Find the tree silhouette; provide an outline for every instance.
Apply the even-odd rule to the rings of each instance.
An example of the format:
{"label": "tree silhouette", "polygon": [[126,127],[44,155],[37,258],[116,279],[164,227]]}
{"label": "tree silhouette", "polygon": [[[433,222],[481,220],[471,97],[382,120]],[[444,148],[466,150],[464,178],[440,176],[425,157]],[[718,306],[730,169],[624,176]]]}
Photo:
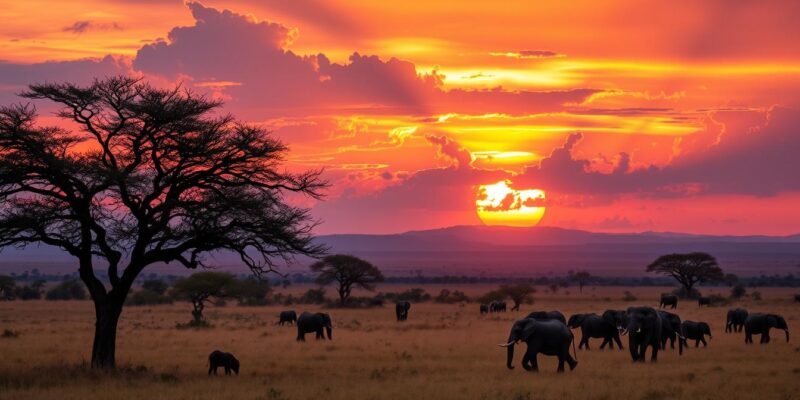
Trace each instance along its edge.
{"label": "tree silhouette", "polygon": [[238,283],[234,275],[228,273],[207,271],[195,273],[188,277],[178,280],[173,287],[172,292],[173,297],[188,300],[192,302],[193,308],[192,314],[193,318],[193,324],[199,326],[204,322],[203,311],[207,302],[214,298],[235,298],[239,296],[238,287]]}
{"label": "tree silhouette", "polygon": [[577,282],[579,289],[580,294],[584,286],[594,278],[588,271],[583,270],[579,271],[568,271],[568,278],[573,281]]}
{"label": "tree silhouette", "polygon": [[375,291],[374,283],[382,282],[384,277],[380,270],[370,263],[357,257],[350,255],[337,254],[328,256],[310,266],[311,271],[318,273],[316,280],[317,283],[324,286],[336,282],[339,284],[338,292],[340,300],[340,305],[344,306],[351,294],[353,287],[356,286],[371,291]]}
{"label": "tree silhouette", "polygon": [[670,254],[661,256],[652,263],[646,267],[647,272],[653,272],[674,277],[682,286],[686,294],[692,293],[693,286],[698,283],[717,281],[723,280],[724,275],[715,258],[707,253],[697,252],[686,254]]}
{"label": "tree silhouette", "polygon": [[533,303],[533,294],[537,291],[531,284],[523,283],[519,284],[507,285],[500,285],[499,292],[511,299],[514,304],[511,310],[519,310],[521,303]]}
{"label": "tree silhouette", "polygon": [[[236,121],[232,116],[214,114],[222,103],[178,89],[162,90],[128,77],[111,77],[83,87],[71,84],[32,84],[22,97],[52,101],[61,109],[56,115],[77,129],[73,132],[62,127],[37,126],[35,107],[23,104],[0,107],[0,247],[43,243],[61,248],[77,259],[79,275],[94,302],[96,319],[91,367],[114,368],[117,325],[126,298],[137,276],[150,265],[175,262],[192,269],[204,266],[203,254],[220,250],[233,252],[257,275],[273,270],[279,260],[290,260],[295,253],[319,257],[326,249],[312,243],[311,231],[314,225],[307,210],[286,204],[285,195],[290,192],[318,198],[326,185],[320,178],[320,172],[290,173],[279,169],[288,148],[263,129]],[[95,267],[106,268],[109,288],[96,276]]]}

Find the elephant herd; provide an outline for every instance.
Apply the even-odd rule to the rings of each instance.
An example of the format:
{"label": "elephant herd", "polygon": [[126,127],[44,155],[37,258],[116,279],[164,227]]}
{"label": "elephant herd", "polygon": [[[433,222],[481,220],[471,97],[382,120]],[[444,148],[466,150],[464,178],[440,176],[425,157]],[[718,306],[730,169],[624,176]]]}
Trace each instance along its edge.
{"label": "elephant herd", "polygon": [[[707,322],[683,320],[677,314],[647,306],[639,306],[621,310],[606,309],[602,314],[590,313],[573,314],[568,320],[560,311],[536,311],[513,323],[507,341],[499,345],[507,349],[506,367],[512,370],[515,345],[523,341],[527,346],[520,363],[526,371],[538,371],[537,354],[558,357],[558,372],[564,372],[565,362],[572,371],[578,364],[573,329],[580,329],[581,337],[577,348],[589,350],[589,339],[603,339],[599,349],[613,348],[616,343],[618,350],[625,350],[620,336],[628,336],[628,348],[633,362],[644,362],[649,349],[651,361],[657,361],[658,351],[667,349],[667,341],[673,351],[677,340],[679,355],[688,345],[688,340],[694,340],[696,348],[702,343],[705,348],[708,343],[704,337],[712,338],[710,326]],[[786,341],[789,342],[789,329],[785,319],[777,314],[750,313],[746,310],[738,308],[727,311],[725,332],[745,332],[745,344],[753,343],[752,335],[761,335],[760,343],[769,343],[771,329],[785,330]],[[280,312],[278,324],[297,325],[297,341],[305,341],[305,333],[315,333],[317,339],[332,339],[332,321],[329,314],[304,312],[298,316],[294,310]],[[217,368],[224,367],[226,375],[239,372],[239,361],[231,354],[216,350],[209,355],[209,375],[216,374]],[[507,311],[505,302],[496,301],[479,305],[481,314]],[[396,304],[396,321],[406,321],[411,305],[408,301],[403,301]],[[678,301],[662,296],[660,307],[676,306]]]}
{"label": "elephant herd", "polygon": [[[537,371],[537,354],[556,356],[558,360],[558,372],[563,372],[565,361],[573,370],[577,365],[577,353],[574,358],[569,351],[570,344],[575,354],[574,338],[571,329],[580,329],[581,337],[578,348],[589,350],[589,339],[594,338],[602,339],[601,350],[607,345],[613,349],[615,343],[620,351],[624,349],[620,336],[628,336],[628,348],[633,362],[644,362],[649,350],[651,362],[657,361],[659,350],[667,350],[667,342],[673,351],[677,340],[679,356],[683,354],[689,340],[695,340],[695,347],[707,346],[706,336],[713,338],[708,322],[683,320],[675,313],[646,306],[630,307],[626,310],[606,310],[600,315],[594,313],[574,314],[567,321],[559,311],[535,312],[513,323],[507,342],[499,345],[507,348],[507,368],[513,369],[514,346],[521,341],[527,343],[527,349],[522,358],[523,369]],[[752,334],[761,335],[761,343],[768,343],[770,329],[780,329],[785,331],[787,343],[789,339],[789,330],[786,321],[782,316],[774,314],[750,314],[741,308],[728,311],[726,323],[726,332],[745,332],[745,343],[753,343]]]}

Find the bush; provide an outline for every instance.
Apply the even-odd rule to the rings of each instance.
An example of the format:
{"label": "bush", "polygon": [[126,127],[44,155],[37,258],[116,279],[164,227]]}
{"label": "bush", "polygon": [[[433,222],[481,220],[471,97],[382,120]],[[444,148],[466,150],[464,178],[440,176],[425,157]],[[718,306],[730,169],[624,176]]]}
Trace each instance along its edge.
{"label": "bush", "polygon": [[32,286],[24,285],[26,286],[19,286],[15,288],[15,295],[17,299],[24,300],[34,300],[41,299],[42,296],[39,288]]}
{"label": "bush", "polygon": [[237,291],[239,295],[239,305],[254,306],[266,305],[270,302],[268,296],[272,290],[270,286],[269,282],[256,279],[251,277],[238,282],[238,287]]}
{"label": "bush", "polygon": [[75,279],[71,279],[62,282],[48,291],[47,290],[46,297],[47,300],[85,300],[87,297],[86,292],[82,283]]}
{"label": "bush", "polygon": [[469,298],[464,294],[466,293],[457,290],[452,292],[446,289],[442,289],[439,294],[434,298],[434,302],[441,303],[451,304],[453,303],[468,302]]}
{"label": "bush", "polygon": [[140,290],[131,294],[127,300],[127,304],[133,306],[159,305],[160,304],[172,304],[173,300],[169,297],[162,294],[157,293],[149,289],[144,288]]}
{"label": "bush", "polygon": [[414,303],[426,302],[431,300],[431,295],[427,293],[424,289],[420,288],[411,288],[399,293],[394,293],[390,292],[384,293],[379,293],[377,297],[385,300],[390,302],[407,301]]}
{"label": "bush", "polygon": [[760,292],[758,291],[753,291],[751,295],[751,296],[754,300],[758,301],[762,300],[762,296]]}
{"label": "bush", "polygon": [[169,287],[167,283],[161,280],[157,279],[148,279],[143,282],[142,288],[150,291],[156,294],[160,295],[164,295],[167,291]]}
{"label": "bush", "polygon": [[632,294],[632,292],[626,290],[624,293],[622,300],[626,302],[632,302],[637,301],[637,297]]}
{"label": "bush", "polygon": [[730,299],[727,298],[721,295],[715,294],[708,296],[710,302],[710,306],[723,306],[727,305],[731,303]]}
{"label": "bush", "polygon": [[506,299],[507,295],[505,292],[499,289],[497,289],[486,293],[477,299],[481,303],[489,303],[493,301],[503,301]]}
{"label": "bush", "polygon": [[297,299],[297,302],[303,304],[313,304],[317,305],[325,303],[325,289],[319,288],[317,289],[310,289],[304,293],[301,297]]}
{"label": "bush", "polygon": [[745,286],[741,284],[736,284],[733,288],[732,286],[730,297],[734,299],[739,299],[745,296],[747,291],[746,290]]}

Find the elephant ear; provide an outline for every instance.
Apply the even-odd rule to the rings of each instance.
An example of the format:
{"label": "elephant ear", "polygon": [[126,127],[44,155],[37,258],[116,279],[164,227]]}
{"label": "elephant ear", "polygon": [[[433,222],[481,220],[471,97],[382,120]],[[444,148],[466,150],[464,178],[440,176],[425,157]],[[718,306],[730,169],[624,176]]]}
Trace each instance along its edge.
{"label": "elephant ear", "polygon": [[525,322],[522,328],[522,332],[521,339],[526,342],[527,340],[534,335],[538,327],[538,323],[534,320],[530,319]]}

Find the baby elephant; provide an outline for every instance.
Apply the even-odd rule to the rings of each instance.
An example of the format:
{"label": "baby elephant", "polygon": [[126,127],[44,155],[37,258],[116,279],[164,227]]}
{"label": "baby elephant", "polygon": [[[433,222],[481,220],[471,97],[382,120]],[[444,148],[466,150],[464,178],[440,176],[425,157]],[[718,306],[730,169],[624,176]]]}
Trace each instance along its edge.
{"label": "baby elephant", "polygon": [[710,327],[706,322],[696,322],[687,320],[682,323],[682,329],[685,336],[681,339],[684,343],[684,347],[688,347],[687,340],[695,340],[695,347],[698,347],[701,342],[705,348],[707,345],[705,338],[706,334],[710,338],[712,338]]}
{"label": "baby elephant", "polygon": [[286,310],[288,311],[282,311],[279,315],[279,320],[278,324],[282,326],[286,323],[290,324],[288,325],[293,325],[297,320],[297,315],[295,311],[291,310]]}
{"label": "baby elephant", "polygon": [[238,360],[230,353],[214,350],[209,356],[209,366],[208,375],[215,374],[216,376],[218,367],[223,367],[225,371],[225,375],[230,375],[232,370],[238,376],[240,364]]}

